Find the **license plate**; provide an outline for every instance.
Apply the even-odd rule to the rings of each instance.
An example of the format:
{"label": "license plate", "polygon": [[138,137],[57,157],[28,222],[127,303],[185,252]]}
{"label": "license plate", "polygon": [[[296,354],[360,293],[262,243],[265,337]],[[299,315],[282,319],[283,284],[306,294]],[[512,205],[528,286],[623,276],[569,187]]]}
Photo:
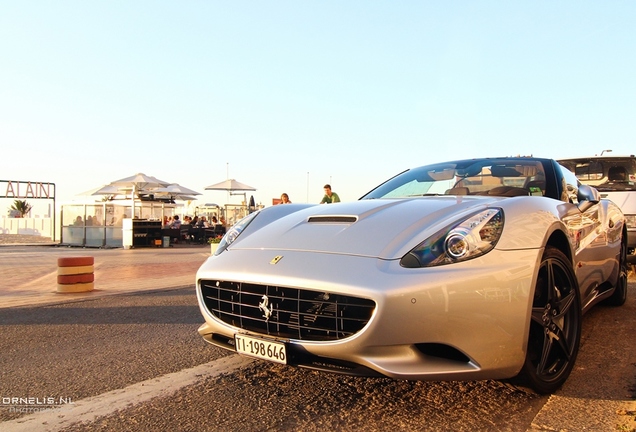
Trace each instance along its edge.
{"label": "license plate", "polygon": [[287,355],[285,344],[280,342],[237,334],[235,337],[235,346],[237,353],[249,356],[284,364],[286,364]]}

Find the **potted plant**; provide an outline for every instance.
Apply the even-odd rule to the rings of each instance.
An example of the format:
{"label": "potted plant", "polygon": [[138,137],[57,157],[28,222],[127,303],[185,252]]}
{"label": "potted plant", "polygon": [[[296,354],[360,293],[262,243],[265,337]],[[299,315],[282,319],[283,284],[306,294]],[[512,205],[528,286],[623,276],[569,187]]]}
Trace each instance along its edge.
{"label": "potted plant", "polygon": [[221,237],[219,236],[215,236],[208,238],[208,240],[207,241],[211,248],[211,253],[213,256],[216,251],[221,240]]}

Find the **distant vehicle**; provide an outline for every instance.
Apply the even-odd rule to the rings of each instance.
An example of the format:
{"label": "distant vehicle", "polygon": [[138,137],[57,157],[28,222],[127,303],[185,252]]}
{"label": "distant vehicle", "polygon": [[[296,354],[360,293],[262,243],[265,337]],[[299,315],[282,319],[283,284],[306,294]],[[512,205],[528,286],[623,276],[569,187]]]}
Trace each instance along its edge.
{"label": "distant vehicle", "polygon": [[579,349],[583,314],[600,301],[619,306],[627,297],[626,231],[623,214],[615,203],[601,198],[595,188],[579,183],[574,174],[550,159],[517,157],[452,161],[407,170],[383,183],[357,201],[323,205],[295,204],[271,206],[250,214],[228,230],[215,253],[200,267],[196,277],[197,297],[205,323],[197,330],[207,342],[240,354],[289,365],[351,375],[381,376],[411,380],[452,380],[513,379],[512,384],[542,393],[552,393],[564,383],[573,367]]}
{"label": "distant vehicle", "polygon": [[620,207],[625,216],[628,233],[628,247],[627,251],[628,261],[632,265],[636,264],[636,155],[627,156],[599,156],[562,159],[557,161],[574,173],[580,182],[594,187],[598,190],[602,198],[608,198]]}

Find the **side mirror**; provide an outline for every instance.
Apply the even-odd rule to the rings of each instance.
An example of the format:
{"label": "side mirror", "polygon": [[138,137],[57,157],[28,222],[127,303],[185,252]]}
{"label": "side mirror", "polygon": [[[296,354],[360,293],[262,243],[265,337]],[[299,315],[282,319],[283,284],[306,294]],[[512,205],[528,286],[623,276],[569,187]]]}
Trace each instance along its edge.
{"label": "side mirror", "polygon": [[597,204],[600,200],[600,195],[598,191],[594,188],[588,185],[581,184],[583,185],[579,185],[577,193],[578,206],[581,212],[585,211],[595,204]]}

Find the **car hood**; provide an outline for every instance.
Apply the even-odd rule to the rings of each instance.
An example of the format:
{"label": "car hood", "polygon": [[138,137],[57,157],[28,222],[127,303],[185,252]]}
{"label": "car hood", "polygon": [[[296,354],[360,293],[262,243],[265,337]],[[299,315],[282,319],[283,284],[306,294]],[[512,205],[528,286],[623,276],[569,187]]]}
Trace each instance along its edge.
{"label": "car hood", "polygon": [[[227,250],[249,249],[291,251],[303,251],[364,256],[388,259],[398,259],[435,232],[454,222],[507,198],[485,197],[442,196],[407,199],[388,199],[366,200],[344,203],[312,206],[281,217],[259,228],[247,228]],[[267,208],[257,218],[266,218]]]}

